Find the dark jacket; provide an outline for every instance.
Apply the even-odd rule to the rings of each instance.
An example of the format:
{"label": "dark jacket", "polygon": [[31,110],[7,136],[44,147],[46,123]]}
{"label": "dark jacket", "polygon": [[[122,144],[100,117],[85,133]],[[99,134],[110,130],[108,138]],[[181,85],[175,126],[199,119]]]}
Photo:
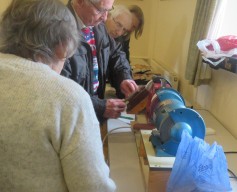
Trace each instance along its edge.
{"label": "dark jacket", "polygon": [[115,40],[117,43],[121,43],[122,47],[122,51],[124,51],[126,55],[126,57],[130,64],[130,45],[129,47],[130,42],[130,38],[129,38],[125,36],[122,36],[115,39]]}
{"label": "dark jacket", "polygon": [[[67,60],[61,74],[75,81],[83,87],[88,92],[91,97],[94,108],[97,116],[100,122],[104,121],[103,115],[105,111],[106,107],[106,101],[104,98],[106,83],[106,74],[109,73],[113,74],[113,79],[111,83],[116,90],[120,90],[120,84],[123,80],[128,79],[132,79],[131,74],[131,69],[126,57],[125,53],[121,51],[121,45],[118,45],[108,34],[105,27],[104,22],[93,28],[95,36],[96,43],[96,47],[99,70],[98,78],[100,83],[96,95],[94,95],[93,90],[93,73],[92,52],[90,46],[86,42],[83,37],[81,43],[76,52],[72,57]],[[69,4],[69,9],[73,10],[72,9]]]}

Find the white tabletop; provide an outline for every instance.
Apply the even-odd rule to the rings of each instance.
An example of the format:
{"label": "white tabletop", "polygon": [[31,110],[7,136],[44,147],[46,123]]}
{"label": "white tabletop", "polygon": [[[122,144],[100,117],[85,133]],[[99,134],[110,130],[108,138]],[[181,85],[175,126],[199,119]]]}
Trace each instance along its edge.
{"label": "white tabletop", "polygon": [[[145,181],[143,171],[139,162],[135,137],[134,133],[130,130],[130,125],[117,119],[109,119],[108,122],[108,131],[112,133],[108,136],[109,154],[110,162],[111,176],[117,184],[117,192],[122,192],[126,191],[133,192],[145,192]],[[198,111],[205,121],[206,127],[214,130],[214,132],[210,132],[205,138],[205,139],[210,145],[215,141],[223,147],[224,151],[237,151],[237,140],[211,115],[208,111],[202,110],[198,110]],[[237,158],[236,154],[227,154],[228,168],[236,174],[237,174]],[[237,192],[237,181],[231,178],[231,185],[234,192]],[[112,132],[110,131],[116,128],[120,128]],[[173,159],[170,163],[171,166]],[[150,157],[151,159],[155,157]]]}

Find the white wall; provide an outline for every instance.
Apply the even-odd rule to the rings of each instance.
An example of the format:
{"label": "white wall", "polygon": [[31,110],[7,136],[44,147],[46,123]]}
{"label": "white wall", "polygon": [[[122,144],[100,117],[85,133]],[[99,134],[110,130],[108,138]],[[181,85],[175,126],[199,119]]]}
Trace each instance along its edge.
{"label": "white wall", "polygon": [[186,63],[188,51],[189,41],[191,33],[192,23],[194,15],[196,0],[153,0],[158,2],[156,10],[153,14],[154,14],[156,19],[155,28],[156,33],[155,38],[153,42],[153,47],[152,58],[158,62],[164,65],[178,74],[180,82],[179,89],[184,97],[192,104],[196,103],[195,102],[196,94],[197,89],[189,85],[185,79],[185,73]]}
{"label": "white wall", "polygon": [[197,102],[204,106],[207,109],[230,131],[237,139],[237,127],[236,129],[237,121],[237,116],[236,118],[237,110],[237,91],[236,87],[237,83],[237,74],[232,73],[221,69],[218,70],[213,70],[212,73],[212,80],[210,84],[210,85],[203,86],[205,85],[199,87],[197,93]]}
{"label": "white wall", "polygon": [[152,19],[152,13],[156,10],[152,10],[156,7],[152,7],[152,3],[150,3],[154,0],[115,0],[115,4],[132,5],[134,4],[139,6],[143,10],[145,17],[145,22],[143,34],[140,38],[136,39],[135,40],[134,35],[132,36],[130,46],[131,53],[132,55],[131,56],[135,58],[150,58],[151,56],[151,51],[152,47],[150,46],[151,44],[151,38],[152,28],[149,26],[152,26],[152,22],[154,22]]}
{"label": "white wall", "polygon": [[65,4],[67,4],[68,0],[60,0]]}
{"label": "white wall", "polygon": [[4,11],[11,1],[12,0],[0,0],[0,6],[1,4],[0,9],[0,14]]}

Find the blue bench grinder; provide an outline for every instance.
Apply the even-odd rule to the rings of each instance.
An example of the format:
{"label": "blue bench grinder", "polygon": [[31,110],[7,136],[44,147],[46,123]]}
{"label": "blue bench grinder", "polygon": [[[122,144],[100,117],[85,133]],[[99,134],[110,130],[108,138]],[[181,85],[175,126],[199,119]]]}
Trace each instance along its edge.
{"label": "blue bench grinder", "polygon": [[156,128],[152,130],[152,133],[150,137],[150,140],[156,152],[156,156],[162,157],[166,157],[175,156],[180,142],[182,133],[185,129],[192,137],[198,137],[204,140],[205,134],[205,124],[201,116],[194,110],[185,106],[185,102],[182,96],[174,89],[170,87],[161,87],[157,89],[151,100],[150,104],[150,108],[151,114],[150,121],[154,124]]}

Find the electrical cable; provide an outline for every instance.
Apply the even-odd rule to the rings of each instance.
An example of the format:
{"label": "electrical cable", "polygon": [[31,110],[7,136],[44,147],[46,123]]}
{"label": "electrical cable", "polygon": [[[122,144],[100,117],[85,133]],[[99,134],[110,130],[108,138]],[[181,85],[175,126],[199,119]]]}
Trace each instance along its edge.
{"label": "electrical cable", "polygon": [[113,134],[114,131],[120,129],[131,129],[131,131],[133,131],[132,127],[124,126],[120,126],[122,127],[118,127],[111,130],[105,135],[102,141],[102,142],[104,146],[104,143],[107,137],[111,134]]}
{"label": "electrical cable", "polygon": [[231,175],[233,175],[228,178],[233,178],[237,180],[237,177],[234,173],[234,172],[229,169],[227,169],[230,174],[231,172]]}
{"label": "electrical cable", "polygon": [[237,153],[237,151],[227,151],[223,153],[227,154],[233,154]]}
{"label": "electrical cable", "polygon": [[[234,172],[229,169],[227,169],[228,171],[231,175],[231,176],[228,177],[231,178],[232,178],[237,180],[237,176]],[[227,151],[223,153],[227,154],[236,154],[237,152],[237,151]]]}
{"label": "electrical cable", "polygon": [[[237,176],[233,173],[235,172],[233,172],[229,169],[228,168],[228,172],[231,173],[232,176],[228,177],[231,178],[237,179]],[[227,154],[236,154],[237,152],[237,151],[227,151],[223,153]],[[206,109],[200,109],[202,108],[198,109],[194,109],[196,110],[200,110],[201,112],[201,110],[206,111],[210,113],[211,112]],[[214,116],[213,117],[218,121]],[[193,108],[193,106],[190,107]]]}

